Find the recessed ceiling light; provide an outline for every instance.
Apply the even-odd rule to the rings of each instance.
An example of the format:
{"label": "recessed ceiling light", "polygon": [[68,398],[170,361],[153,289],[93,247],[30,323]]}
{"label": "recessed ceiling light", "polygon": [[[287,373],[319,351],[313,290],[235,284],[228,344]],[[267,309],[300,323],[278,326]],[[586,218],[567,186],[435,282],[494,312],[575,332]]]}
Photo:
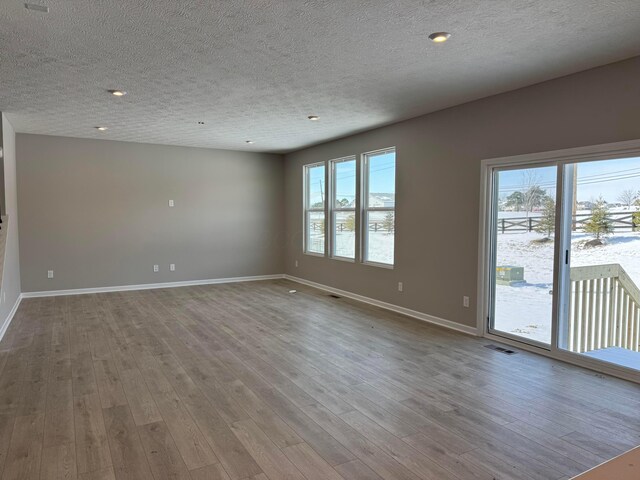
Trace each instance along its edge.
{"label": "recessed ceiling light", "polygon": [[442,43],[447,41],[451,36],[451,34],[447,32],[436,32],[431,34],[430,33],[429,38],[435,43]]}
{"label": "recessed ceiling light", "polygon": [[100,131],[104,131],[108,130],[108,127],[100,126],[99,126],[95,127],[95,128]]}
{"label": "recessed ceiling light", "polygon": [[308,119],[312,121],[317,121],[319,120],[319,116],[315,115],[312,115],[308,116]]}
{"label": "recessed ceiling light", "polygon": [[246,143],[249,144],[254,144],[254,141],[250,140],[246,140]]}
{"label": "recessed ceiling light", "polygon": [[108,92],[117,97],[123,97],[123,96],[127,95],[127,92],[122,90],[112,89],[113,90],[108,90]]}
{"label": "recessed ceiling light", "polygon": [[49,13],[49,7],[47,6],[34,4],[26,3],[24,5],[26,9],[45,13]]}

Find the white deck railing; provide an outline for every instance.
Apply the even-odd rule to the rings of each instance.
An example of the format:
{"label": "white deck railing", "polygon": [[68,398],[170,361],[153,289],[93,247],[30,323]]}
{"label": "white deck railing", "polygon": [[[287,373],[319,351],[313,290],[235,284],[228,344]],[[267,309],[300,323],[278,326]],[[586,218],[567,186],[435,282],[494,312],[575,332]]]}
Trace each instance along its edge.
{"label": "white deck railing", "polygon": [[580,353],[611,347],[618,347],[638,352],[640,348],[640,291],[619,263],[581,267],[571,267],[570,272],[571,288],[568,333],[568,349]]}

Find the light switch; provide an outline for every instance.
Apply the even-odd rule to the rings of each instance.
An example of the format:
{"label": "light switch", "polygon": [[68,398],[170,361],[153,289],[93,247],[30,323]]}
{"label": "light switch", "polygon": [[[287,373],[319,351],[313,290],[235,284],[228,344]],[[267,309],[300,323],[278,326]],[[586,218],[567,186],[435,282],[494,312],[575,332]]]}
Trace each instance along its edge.
{"label": "light switch", "polygon": [[168,202],[169,207],[174,207],[174,200],[170,199]]}

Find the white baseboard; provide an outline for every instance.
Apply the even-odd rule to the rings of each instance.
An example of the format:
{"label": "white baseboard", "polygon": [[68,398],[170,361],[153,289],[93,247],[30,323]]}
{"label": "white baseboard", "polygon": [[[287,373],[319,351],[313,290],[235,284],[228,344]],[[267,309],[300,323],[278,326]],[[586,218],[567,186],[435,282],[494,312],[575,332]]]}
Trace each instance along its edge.
{"label": "white baseboard", "polygon": [[5,334],[22,300],[23,296],[21,293],[16,300],[14,305],[8,315],[3,326],[1,327],[0,332],[0,342]]}
{"label": "white baseboard", "polygon": [[143,290],[169,288],[204,285],[245,282],[280,279],[284,278],[284,274],[274,274],[272,275],[266,275],[209,279],[188,281],[168,282],[164,283],[142,284],[90,288],[59,290],[44,291],[36,292],[22,292],[22,298],[29,298],[87,294],[98,293]]}
{"label": "white baseboard", "polygon": [[[22,298],[30,298],[112,292],[184,287],[189,286],[258,281],[265,280],[286,279],[346,297],[430,323],[468,334],[477,336],[477,329],[448,320],[357,294],[289,275],[280,274],[266,275],[185,281],[160,283],[102,287],[32,292],[23,292],[11,312],[10,319],[16,311]],[[1,333],[8,328],[9,320]]]}
{"label": "white baseboard", "polygon": [[369,304],[375,306],[398,313],[430,323],[470,335],[478,336],[478,332],[476,328],[467,326],[431,315],[364,296],[311,281],[301,278],[285,274],[284,278],[288,280],[306,285]]}

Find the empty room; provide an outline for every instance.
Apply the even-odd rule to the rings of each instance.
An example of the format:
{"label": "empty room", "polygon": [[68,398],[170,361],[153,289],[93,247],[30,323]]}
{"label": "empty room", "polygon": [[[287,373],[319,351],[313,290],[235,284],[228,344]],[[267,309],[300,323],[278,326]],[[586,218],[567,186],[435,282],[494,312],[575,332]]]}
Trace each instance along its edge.
{"label": "empty room", "polygon": [[640,5],[637,0],[389,1],[321,0],[139,0],[2,0],[0,12],[0,480],[639,480],[640,472]]}

